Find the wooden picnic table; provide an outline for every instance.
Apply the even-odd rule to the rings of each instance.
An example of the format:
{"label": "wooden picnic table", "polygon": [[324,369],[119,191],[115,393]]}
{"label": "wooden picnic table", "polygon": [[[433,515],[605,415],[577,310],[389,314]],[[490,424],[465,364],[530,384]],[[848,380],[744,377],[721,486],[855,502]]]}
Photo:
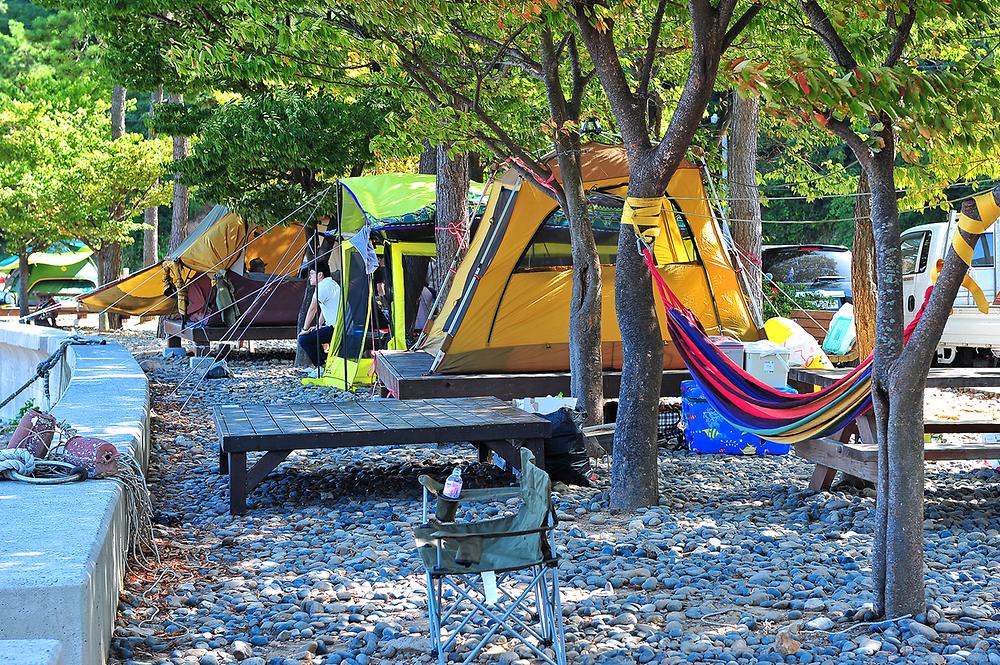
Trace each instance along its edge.
{"label": "wooden picnic table", "polygon": [[[357,447],[457,442],[470,442],[478,448],[480,461],[487,461],[492,450],[515,467],[520,466],[519,447],[526,446],[533,452],[538,466],[544,467],[544,442],[551,434],[551,424],[541,416],[520,410],[494,397],[475,397],[400,401],[392,400],[331,402],[315,404],[261,405],[228,405],[215,407],[214,416],[220,443],[220,472],[229,474],[231,515],[246,513],[246,496],[294,450],[351,448]],[[251,468],[247,464],[247,453],[265,452]]]}
{"label": "wooden picnic table", "polygon": [[[878,476],[878,449],[874,432],[874,416],[870,413],[863,415],[836,436],[812,439],[794,444],[796,454],[816,464],[809,488],[819,491],[830,490],[838,471],[847,475],[875,482]],[[927,388],[1000,388],[1000,369],[988,368],[931,368],[927,381]],[[1000,443],[930,441],[924,445],[925,462],[1000,458]],[[1000,422],[989,420],[929,420],[924,422],[924,432],[930,434],[959,433],[1000,433]],[[814,369],[796,368],[789,371],[789,382],[802,391],[809,390],[814,386],[824,387],[830,385],[851,370],[845,369]]]}

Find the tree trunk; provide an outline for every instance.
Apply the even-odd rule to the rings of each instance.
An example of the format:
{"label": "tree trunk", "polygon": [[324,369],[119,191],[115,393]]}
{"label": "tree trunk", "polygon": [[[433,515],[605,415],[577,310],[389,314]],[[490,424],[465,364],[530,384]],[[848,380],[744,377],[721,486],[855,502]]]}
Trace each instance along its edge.
{"label": "tree trunk", "polygon": [[28,249],[23,249],[18,254],[19,275],[18,286],[18,295],[19,317],[27,317],[30,312],[28,300],[28,282],[30,271],[30,265],[28,261],[29,253]]}
{"label": "tree trunk", "polygon": [[481,155],[477,152],[469,152],[469,171],[470,181],[480,182],[484,182],[484,169]]}
{"label": "tree trunk", "polygon": [[468,192],[469,188],[468,153],[461,153],[451,158],[448,153],[448,145],[444,144],[437,148],[435,241],[436,253],[434,281],[435,290],[439,292],[446,280],[453,262],[466,247],[469,227]]}
{"label": "tree trunk", "polygon": [[[616,313],[622,339],[622,372],[619,405],[614,438],[610,502],[611,510],[632,510],[639,507],[655,505],[658,500],[657,419],[663,368],[663,340],[654,305],[652,285],[646,265],[637,250],[635,232],[630,225],[622,224],[619,238],[615,282]],[[659,187],[652,176],[646,159],[636,158],[630,161],[631,174],[628,192],[629,197],[655,198],[663,195],[664,189]]]}
{"label": "tree trunk", "polygon": [[438,150],[436,146],[431,145],[426,139],[423,143],[423,150],[420,156],[418,170],[419,174],[428,174],[433,175],[437,173]]}
{"label": "tree trunk", "polygon": [[759,128],[759,100],[755,97],[745,97],[734,90],[731,94],[731,121],[729,129],[730,135],[727,164],[730,220],[734,242],[741,252],[741,264],[751,264],[745,276],[752,313],[757,326],[762,324],[763,301],[761,262],[762,242],[761,210],[758,189],[756,185],[757,151]]}
{"label": "tree trunk", "polygon": [[561,135],[555,142],[566,206],[565,214],[569,221],[571,249],[573,265],[573,284],[569,326],[569,347],[572,396],[577,398],[577,407],[587,412],[586,425],[602,424],[604,402],[602,348],[602,277],[600,261],[588,212],[588,203],[584,189],[580,153],[580,137],[576,135]]}
{"label": "tree trunk", "polygon": [[[146,225],[143,236],[143,266],[148,266],[158,262],[158,251],[159,237],[158,230],[159,222],[158,207],[154,206],[147,209],[144,213],[144,221]],[[155,113],[156,105],[163,102],[163,91],[162,86],[150,94],[150,119]],[[150,130],[149,135],[150,140],[155,137],[155,131]]]}
{"label": "tree trunk", "polygon": [[873,352],[875,344],[876,298],[877,276],[874,239],[872,227],[870,191],[867,174],[862,170],[859,180],[855,205],[855,227],[852,248],[852,283],[854,316],[857,338],[856,347],[861,361]]}
{"label": "tree trunk", "polygon": [[908,614],[915,615],[925,611],[923,551],[922,547],[924,471],[923,448],[923,396],[927,371],[903,371],[903,322],[900,232],[893,163],[894,151],[890,137],[884,150],[873,156],[867,169],[872,192],[871,201],[872,223],[878,265],[881,269],[876,310],[874,382],[872,393],[878,448],[878,465],[875,532],[873,543],[872,568],[876,613],[893,618]]}
{"label": "tree trunk", "polygon": [[[181,172],[175,172],[174,181],[173,204],[171,226],[170,251],[175,250],[183,241],[187,234],[187,227],[189,219],[189,195],[187,186],[181,182]],[[173,136],[173,158],[175,162],[187,158],[189,147],[189,138],[185,136]],[[183,104],[184,100],[182,94],[171,93],[168,97],[169,103]]]}
{"label": "tree trunk", "polygon": [[[121,273],[122,249],[120,243],[105,243],[98,252],[102,269],[99,275],[101,285],[107,284],[118,279]],[[115,85],[113,91],[111,109],[111,139],[116,140],[122,137],[125,132],[125,116],[126,90],[123,86]],[[107,312],[99,316],[99,331],[121,329],[122,320],[119,314],[111,312]],[[116,204],[108,213],[112,219],[119,219],[122,215],[121,206]]]}

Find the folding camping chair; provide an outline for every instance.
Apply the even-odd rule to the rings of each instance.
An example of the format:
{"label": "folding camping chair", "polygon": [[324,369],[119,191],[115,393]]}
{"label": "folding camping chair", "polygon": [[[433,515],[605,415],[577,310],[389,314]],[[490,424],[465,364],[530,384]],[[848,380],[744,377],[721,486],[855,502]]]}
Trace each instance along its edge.
{"label": "folding camping chair", "polygon": [[[428,520],[428,498],[432,495],[445,502],[450,500],[440,497],[443,486],[427,476],[420,476],[419,481],[424,486],[423,524],[415,530],[417,548],[426,569],[432,655],[440,665],[446,665],[447,654],[463,631],[476,632],[469,637],[476,639],[462,665],[470,663],[496,634],[502,632],[526,645],[538,658],[551,665],[565,665],[566,661],[558,572],[553,536],[556,520],[551,500],[551,483],[547,474],[533,464],[534,458],[529,450],[521,448],[521,487],[462,491],[460,501],[497,501],[520,497],[524,503],[514,515],[482,521],[457,523]],[[480,615],[488,621],[476,627],[474,619]],[[554,658],[543,651],[551,646]],[[449,606],[446,590],[452,592]]]}

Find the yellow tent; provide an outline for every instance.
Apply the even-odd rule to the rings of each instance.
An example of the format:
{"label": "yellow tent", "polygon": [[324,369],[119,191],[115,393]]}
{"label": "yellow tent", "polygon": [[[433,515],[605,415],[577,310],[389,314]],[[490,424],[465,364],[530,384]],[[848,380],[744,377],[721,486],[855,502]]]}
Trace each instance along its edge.
{"label": "yellow tent", "polygon": [[293,224],[269,228],[248,223],[223,206],[216,206],[177,249],[162,261],[83,296],[80,301],[91,311],[108,310],[130,315],[167,315],[187,313],[187,289],[195,279],[204,274],[212,275],[223,270],[247,271],[256,258],[263,261],[265,273],[283,276],[296,276],[300,269],[306,244],[306,237],[301,225]]}
{"label": "yellow tent", "polygon": [[[438,313],[418,347],[435,355],[433,371],[445,373],[565,371],[569,370],[568,331],[572,277],[568,225],[555,201],[533,182],[526,181],[511,169],[492,186],[485,214]],[[759,338],[744,293],[723,242],[722,232],[709,205],[699,168],[685,161],[670,181],[654,253],[661,275],[712,334],[725,334],[748,340]],[[606,369],[620,369],[622,362],[621,339],[616,319],[613,287],[622,202],[626,194],[629,174],[624,148],[590,142],[582,148],[583,181],[591,203],[591,217],[602,265],[602,314],[603,364]],[[666,369],[683,367],[667,336],[662,304],[656,305],[664,340]],[[550,166],[560,178],[554,157]]]}

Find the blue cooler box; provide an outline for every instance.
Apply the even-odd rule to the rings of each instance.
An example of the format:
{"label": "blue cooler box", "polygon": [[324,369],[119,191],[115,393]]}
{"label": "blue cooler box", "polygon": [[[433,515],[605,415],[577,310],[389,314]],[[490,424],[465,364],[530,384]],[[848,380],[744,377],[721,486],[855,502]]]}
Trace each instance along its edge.
{"label": "blue cooler box", "polygon": [[[745,455],[778,454],[787,454],[790,450],[790,444],[783,444],[766,441],[753,434],[742,431],[723,418],[708,402],[696,382],[692,380],[681,382],[682,414],[685,439],[691,451],[699,453]],[[793,392],[792,388],[785,388],[785,392]]]}

